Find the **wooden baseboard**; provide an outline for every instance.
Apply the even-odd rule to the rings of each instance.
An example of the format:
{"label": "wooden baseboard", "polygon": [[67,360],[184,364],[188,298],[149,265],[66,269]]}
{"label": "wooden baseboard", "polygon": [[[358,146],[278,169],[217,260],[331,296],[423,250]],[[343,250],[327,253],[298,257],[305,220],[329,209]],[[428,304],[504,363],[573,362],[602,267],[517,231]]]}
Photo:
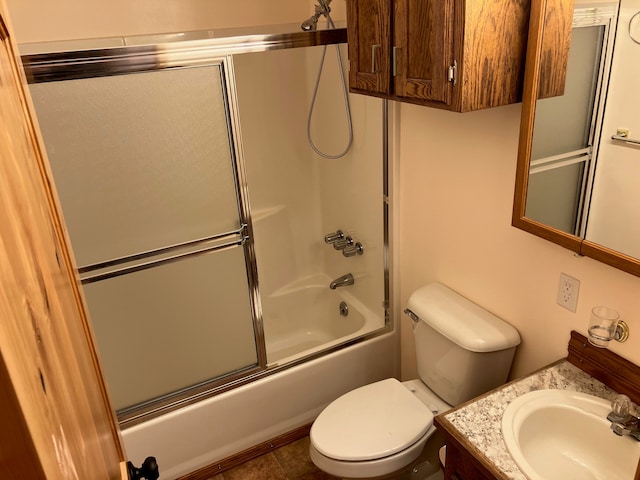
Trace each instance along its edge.
{"label": "wooden baseboard", "polygon": [[305,437],[309,434],[312,424],[307,424],[296,429],[254,446],[248,449],[218,461],[178,478],[178,480],[207,480],[216,475],[239,465],[245,462],[258,457],[271,451]]}

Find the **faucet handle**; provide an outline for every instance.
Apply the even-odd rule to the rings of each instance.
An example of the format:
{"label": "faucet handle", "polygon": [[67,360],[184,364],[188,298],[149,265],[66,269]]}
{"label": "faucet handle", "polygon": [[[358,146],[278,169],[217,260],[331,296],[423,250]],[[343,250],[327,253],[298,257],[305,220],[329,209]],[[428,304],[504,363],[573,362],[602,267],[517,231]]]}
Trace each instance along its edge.
{"label": "faucet handle", "polygon": [[611,405],[612,411],[608,414],[607,419],[613,423],[619,423],[626,424],[630,422],[637,423],[639,419],[637,414],[634,410],[634,406],[630,399],[627,395],[620,394],[614,398]]}
{"label": "faucet handle", "polygon": [[363,245],[359,242],[358,242],[354,244],[356,245],[350,245],[345,248],[344,248],[342,252],[345,257],[350,257],[356,255],[356,254],[361,255],[363,254],[364,249]]}
{"label": "faucet handle", "polygon": [[630,399],[627,395],[621,394],[616,396],[612,402],[612,410],[614,414],[622,416],[626,416],[630,412],[631,408],[631,403]]}
{"label": "faucet handle", "polygon": [[631,407],[631,402],[629,397],[625,395],[621,394],[615,397],[612,402],[611,406],[612,410],[607,418],[613,422],[620,422],[625,420],[629,416]]}
{"label": "faucet handle", "polygon": [[640,419],[635,411],[631,411],[634,409],[634,405],[628,396],[624,395],[617,395],[612,402],[612,411],[608,414],[607,419],[612,422],[610,428],[615,434],[620,436],[627,435],[631,436],[640,442]]}
{"label": "faucet handle", "polygon": [[346,238],[340,239],[336,241],[333,243],[334,249],[339,250],[343,250],[348,247],[352,245],[353,245],[353,241],[352,237],[348,236]]}
{"label": "faucet handle", "polygon": [[324,242],[328,244],[335,243],[335,242],[344,238],[344,234],[342,230],[337,230],[336,232],[330,233],[324,236]]}

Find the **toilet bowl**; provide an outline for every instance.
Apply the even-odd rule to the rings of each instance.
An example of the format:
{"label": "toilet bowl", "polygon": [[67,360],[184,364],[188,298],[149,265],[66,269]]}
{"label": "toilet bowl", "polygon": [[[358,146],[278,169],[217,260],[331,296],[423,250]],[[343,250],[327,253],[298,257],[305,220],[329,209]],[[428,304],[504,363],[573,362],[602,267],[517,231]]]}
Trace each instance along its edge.
{"label": "toilet bowl", "polygon": [[433,416],[452,408],[435,395],[419,380],[403,382],[390,378],[352,390],[331,403],[314,423],[310,433],[310,455],[313,462],[323,471],[342,478],[372,478],[379,477],[401,470],[420,456],[428,439],[434,433]]}
{"label": "toilet bowl", "polygon": [[369,478],[384,477],[407,468],[420,456],[426,443],[435,431],[433,420],[434,416],[506,382],[516,348],[520,341],[519,334],[511,325],[439,283],[433,283],[420,288],[410,295],[406,312],[412,320],[419,379],[403,382],[390,378],[361,387],[345,394],[328,405],[320,414],[312,426],[310,434],[310,457],[321,470],[341,478]]}

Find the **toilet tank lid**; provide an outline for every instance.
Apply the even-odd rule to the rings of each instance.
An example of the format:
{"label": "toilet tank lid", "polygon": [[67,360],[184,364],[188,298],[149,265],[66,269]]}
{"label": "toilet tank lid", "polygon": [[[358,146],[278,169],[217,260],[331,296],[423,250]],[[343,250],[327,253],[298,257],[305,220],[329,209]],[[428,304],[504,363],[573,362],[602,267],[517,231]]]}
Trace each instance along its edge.
{"label": "toilet tank lid", "polygon": [[466,350],[473,352],[490,352],[502,350],[517,346],[520,342],[520,337],[518,332],[513,326],[440,283],[433,283],[424,286],[413,292],[409,298],[407,307],[416,316],[442,335]]}

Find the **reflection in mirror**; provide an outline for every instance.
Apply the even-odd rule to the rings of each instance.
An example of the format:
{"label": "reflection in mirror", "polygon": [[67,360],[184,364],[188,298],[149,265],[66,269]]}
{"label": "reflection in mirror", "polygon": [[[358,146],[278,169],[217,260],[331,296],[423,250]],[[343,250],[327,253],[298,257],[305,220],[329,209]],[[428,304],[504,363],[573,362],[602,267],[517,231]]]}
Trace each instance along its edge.
{"label": "reflection in mirror", "polygon": [[597,107],[605,82],[609,56],[606,49],[610,23],[615,12],[615,7],[608,10],[609,15],[589,16],[591,9],[577,8],[574,17],[564,95],[541,99],[537,101],[531,156],[529,184],[526,206],[526,216],[563,231],[581,236],[583,213],[587,205],[586,197],[591,168],[595,164],[591,160],[602,110]]}
{"label": "reflection in mirror", "polygon": [[[617,34],[605,111],[602,126],[602,137],[598,153],[598,162],[589,212],[589,223],[586,230],[586,239],[640,259],[640,92],[638,88],[640,75],[640,0],[621,0]],[[625,141],[611,139],[617,134],[619,130],[628,131]]]}
{"label": "reflection in mirror", "polygon": [[[640,139],[640,93],[637,88],[637,80],[640,76],[640,0],[609,1],[590,4],[577,0],[575,9],[562,0],[542,0],[533,3],[527,63],[514,207],[513,225],[580,253],[640,276],[640,200],[637,187],[640,183],[640,141],[633,143],[634,138]],[[545,89],[548,82],[560,77],[566,66],[566,83],[549,98]],[[570,49],[563,55],[562,43],[569,35],[569,20],[573,13]]]}

